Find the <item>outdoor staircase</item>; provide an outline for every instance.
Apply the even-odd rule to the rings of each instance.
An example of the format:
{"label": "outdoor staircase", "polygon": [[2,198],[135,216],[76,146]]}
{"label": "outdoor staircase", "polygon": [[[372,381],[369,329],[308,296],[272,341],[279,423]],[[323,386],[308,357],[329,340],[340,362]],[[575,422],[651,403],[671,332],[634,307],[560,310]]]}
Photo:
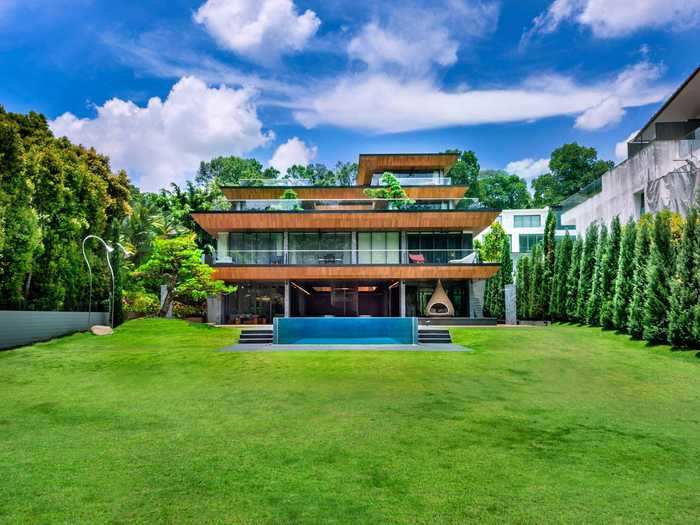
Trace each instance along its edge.
{"label": "outdoor staircase", "polygon": [[452,342],[449,330],[445,329],[429,329],[421,328],[418,332],[418,344],[450,344]]}
{"label": "outdoor staircase", "polygon": [[261,328],[259,329],[245,329],[240,332],[239,344],[273,344],[273,330]]}

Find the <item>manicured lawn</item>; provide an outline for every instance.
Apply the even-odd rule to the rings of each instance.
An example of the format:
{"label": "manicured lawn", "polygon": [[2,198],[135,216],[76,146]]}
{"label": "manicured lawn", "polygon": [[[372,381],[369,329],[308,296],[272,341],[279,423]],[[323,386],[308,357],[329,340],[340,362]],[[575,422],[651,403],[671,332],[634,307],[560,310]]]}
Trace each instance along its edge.
{"label": "manicured lawn", "polygon": [[233,331],[162,320],[138,320],[119,328],[114,336],[99,338],[85,334],[0,354],[0,523],[102,523],[106,522],[331,523],[695,523],[700,509],[700,361],[693,352],[676,353],[665,347],[649,347],[597,329],[563,326],[544,328],[454,330],[455,340],[476,350],[472,353],[220,353],[215,351],[236,339]]}

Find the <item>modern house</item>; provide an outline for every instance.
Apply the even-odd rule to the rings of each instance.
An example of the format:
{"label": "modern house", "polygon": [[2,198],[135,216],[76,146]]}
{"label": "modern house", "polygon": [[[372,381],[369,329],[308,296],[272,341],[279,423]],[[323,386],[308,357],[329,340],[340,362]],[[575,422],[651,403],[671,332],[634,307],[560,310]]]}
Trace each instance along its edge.
{"label": "modern house", "polygon": [[[342,187],[312,186],[299,183],[292,187],[283,179],[248,182],[222,189],[231,205],[227,211],[193,213],[193,219],[217,240],[217,248],[213,261],[214,277],[237,285],[237,292],[209,300],[210,323],[269,323],[275,317],[355,316],[410,317],[451,317],[455,323],[482,318],[483,282],[497,272],[498,264],[479,262],[473,249],[473,238],[492,223],[499,213],[463,197],[466,187],[453,184],[447,173],[458,157],[453,154],[384,154],[360,156],[356,185]],[[400,182],[410,201],[372,198],[365,193],[366,188],[378,189],[384,172],[391,172]]]}
{"label": "modern house", "polygon": [[[533,209],[510,209],[502,210],[497,219],[510,239],[511,253],[514,261],[521,255],[530,253],[535,245],[543,241],[545,225],[549,207]],[[557,220],[555,232],[555,237],[560,238],[568,234],[575,237],[577,233],[575,226],[561,225],[561,214],[558,209],[554,209]],[[482,243],[485,235],[490,231],[490,227],[474,237]]]}
{"label": "modern house", "polygon": [[696,202],[700,188],[700,77],[699,67],[676,91],[627,144],[628,158],[578,193],[561,202],[563,211],[562,222],[569,225],[574,225],[579,233],[584,232],[590,224],[597,221],[608,224],[617,214],[623,222],[631,218],[638,219],[643,213],[667,210],[685,214],[690,206]]}

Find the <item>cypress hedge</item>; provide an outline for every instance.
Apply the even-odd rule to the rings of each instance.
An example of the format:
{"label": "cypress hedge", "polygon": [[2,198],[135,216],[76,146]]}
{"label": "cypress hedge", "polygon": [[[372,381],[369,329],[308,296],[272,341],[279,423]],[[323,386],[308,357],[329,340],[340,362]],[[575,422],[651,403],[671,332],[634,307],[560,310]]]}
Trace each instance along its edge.
{"label": "cypress hedge", "polygon": [[629,312],[630,299],[632,295],[633,287],[633,279],[635,262],[634,255],[635,243],[637,231],[636,224],[631,218],[624,228],[623,236],[621,241],[620,252],[614,286],[613,311],[613,327],[618,330],[627,332],[627,323]]}
{"label": "cypress hedge", "polygon": [[674,265],[674,259],[671,241],[671,221],[670,214],[662,212],[656,214],[654,221],[651,253],[647,270],[647,288],[645,296],[643,312],[643,338],[648,341],[663,342],[668,341],[668,315],[670,307],[670,292],[671,278]]}
{"label": "cypress hedge", "polygon": [[573,245],[569,270],[567,278],[566,289],[566,302],[565,307],[566,317],[569,321],[576,319],[577,304],[578,296],[578,287],[580,268],[580,264],[584,242],[582,237],[577,237]]}
{"label": "cypress hedge", "polygon": [[527,255],[523,255],[518,258],[517,265],[516,294],[517,292],[517,310],[518,318],[526,319],[529,318],[529,292],[531,280],[530,269],[530,257]]}
{"label": "cypress hedge", "polygon": [[671,283],[669,322],[668,329],[668,342],[677,347],[687,347],[700,342],[700,316],[697,316],[700,312],[700,229],[697,210],[693,209],[689,213],[683,229],[683,233],[676,263],[675,274]]}
{"label": "cypress hedge", "polygon": [[610,232],[605,252],[603,256],[601,264],[600,283],[599,293],[601,300],[599,319],[600,326],[604,328],[610,329],[614,327],[613,316],[614,288],[618,265],[621,240],[621,227],[619,217],[615,216],[611,223]]}
{"label": "cypress hedge", "polygon": [[648,220],[640,220],[638,225],[637,232],[634,255],[634,268],[632,298],[629,308],[628,324],[627,325],[629,334],[634,338],[641,338],[643,333],[643,317],[644,303],[647,285],[647,267],[650,249],[650,226]]}
{"label": "cypress hedge", "polygon": [[586,308],[586,322],[590,325],[597,326],[599,322],[602,299],[601,289],[602,283],[603,259],[603,255],[607,249],[608,235],[607,227],[603,224],[600,228],[597,246],[596,244],[594,267],[592,279],[591,291]]}
{"label": "cypress hedge", "polygon": [[556,245],[554,274],[552,282],[552,289],[550,299],[550,318],[557,320],[565,320],[567,317],[566,309],[567,291],[567,280],[572,259],[573,240],[568,234]]}

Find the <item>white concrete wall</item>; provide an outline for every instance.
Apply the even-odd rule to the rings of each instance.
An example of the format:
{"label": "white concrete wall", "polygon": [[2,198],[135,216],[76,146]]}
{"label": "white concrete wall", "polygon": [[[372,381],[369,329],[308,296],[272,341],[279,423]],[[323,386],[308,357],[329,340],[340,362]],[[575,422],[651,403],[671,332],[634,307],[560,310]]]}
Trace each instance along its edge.
{"label": "white concrete wall", "polygon": [[91,325],[109,325],[109,314],[105,312],[92,312],[89,317],[87,312],[28,311],[0,311],[0,349],[26,345],[39,341],[50,339],[75,332],[88,330]]}
{"label": "white concrete wall", "polygon": [[644,190],[648,181],[655,180],[684,165],[684,161],[679,158],[679,141],[655,141],[633,156],[604,174],[602,178],[602,191],[562,214],[562,223],[576,225],[577,232],[584,232],[592,222],[598,221],[609,224],[616,214],[623,223],[632,218],[639,219],[639,208],[638,193]]}

